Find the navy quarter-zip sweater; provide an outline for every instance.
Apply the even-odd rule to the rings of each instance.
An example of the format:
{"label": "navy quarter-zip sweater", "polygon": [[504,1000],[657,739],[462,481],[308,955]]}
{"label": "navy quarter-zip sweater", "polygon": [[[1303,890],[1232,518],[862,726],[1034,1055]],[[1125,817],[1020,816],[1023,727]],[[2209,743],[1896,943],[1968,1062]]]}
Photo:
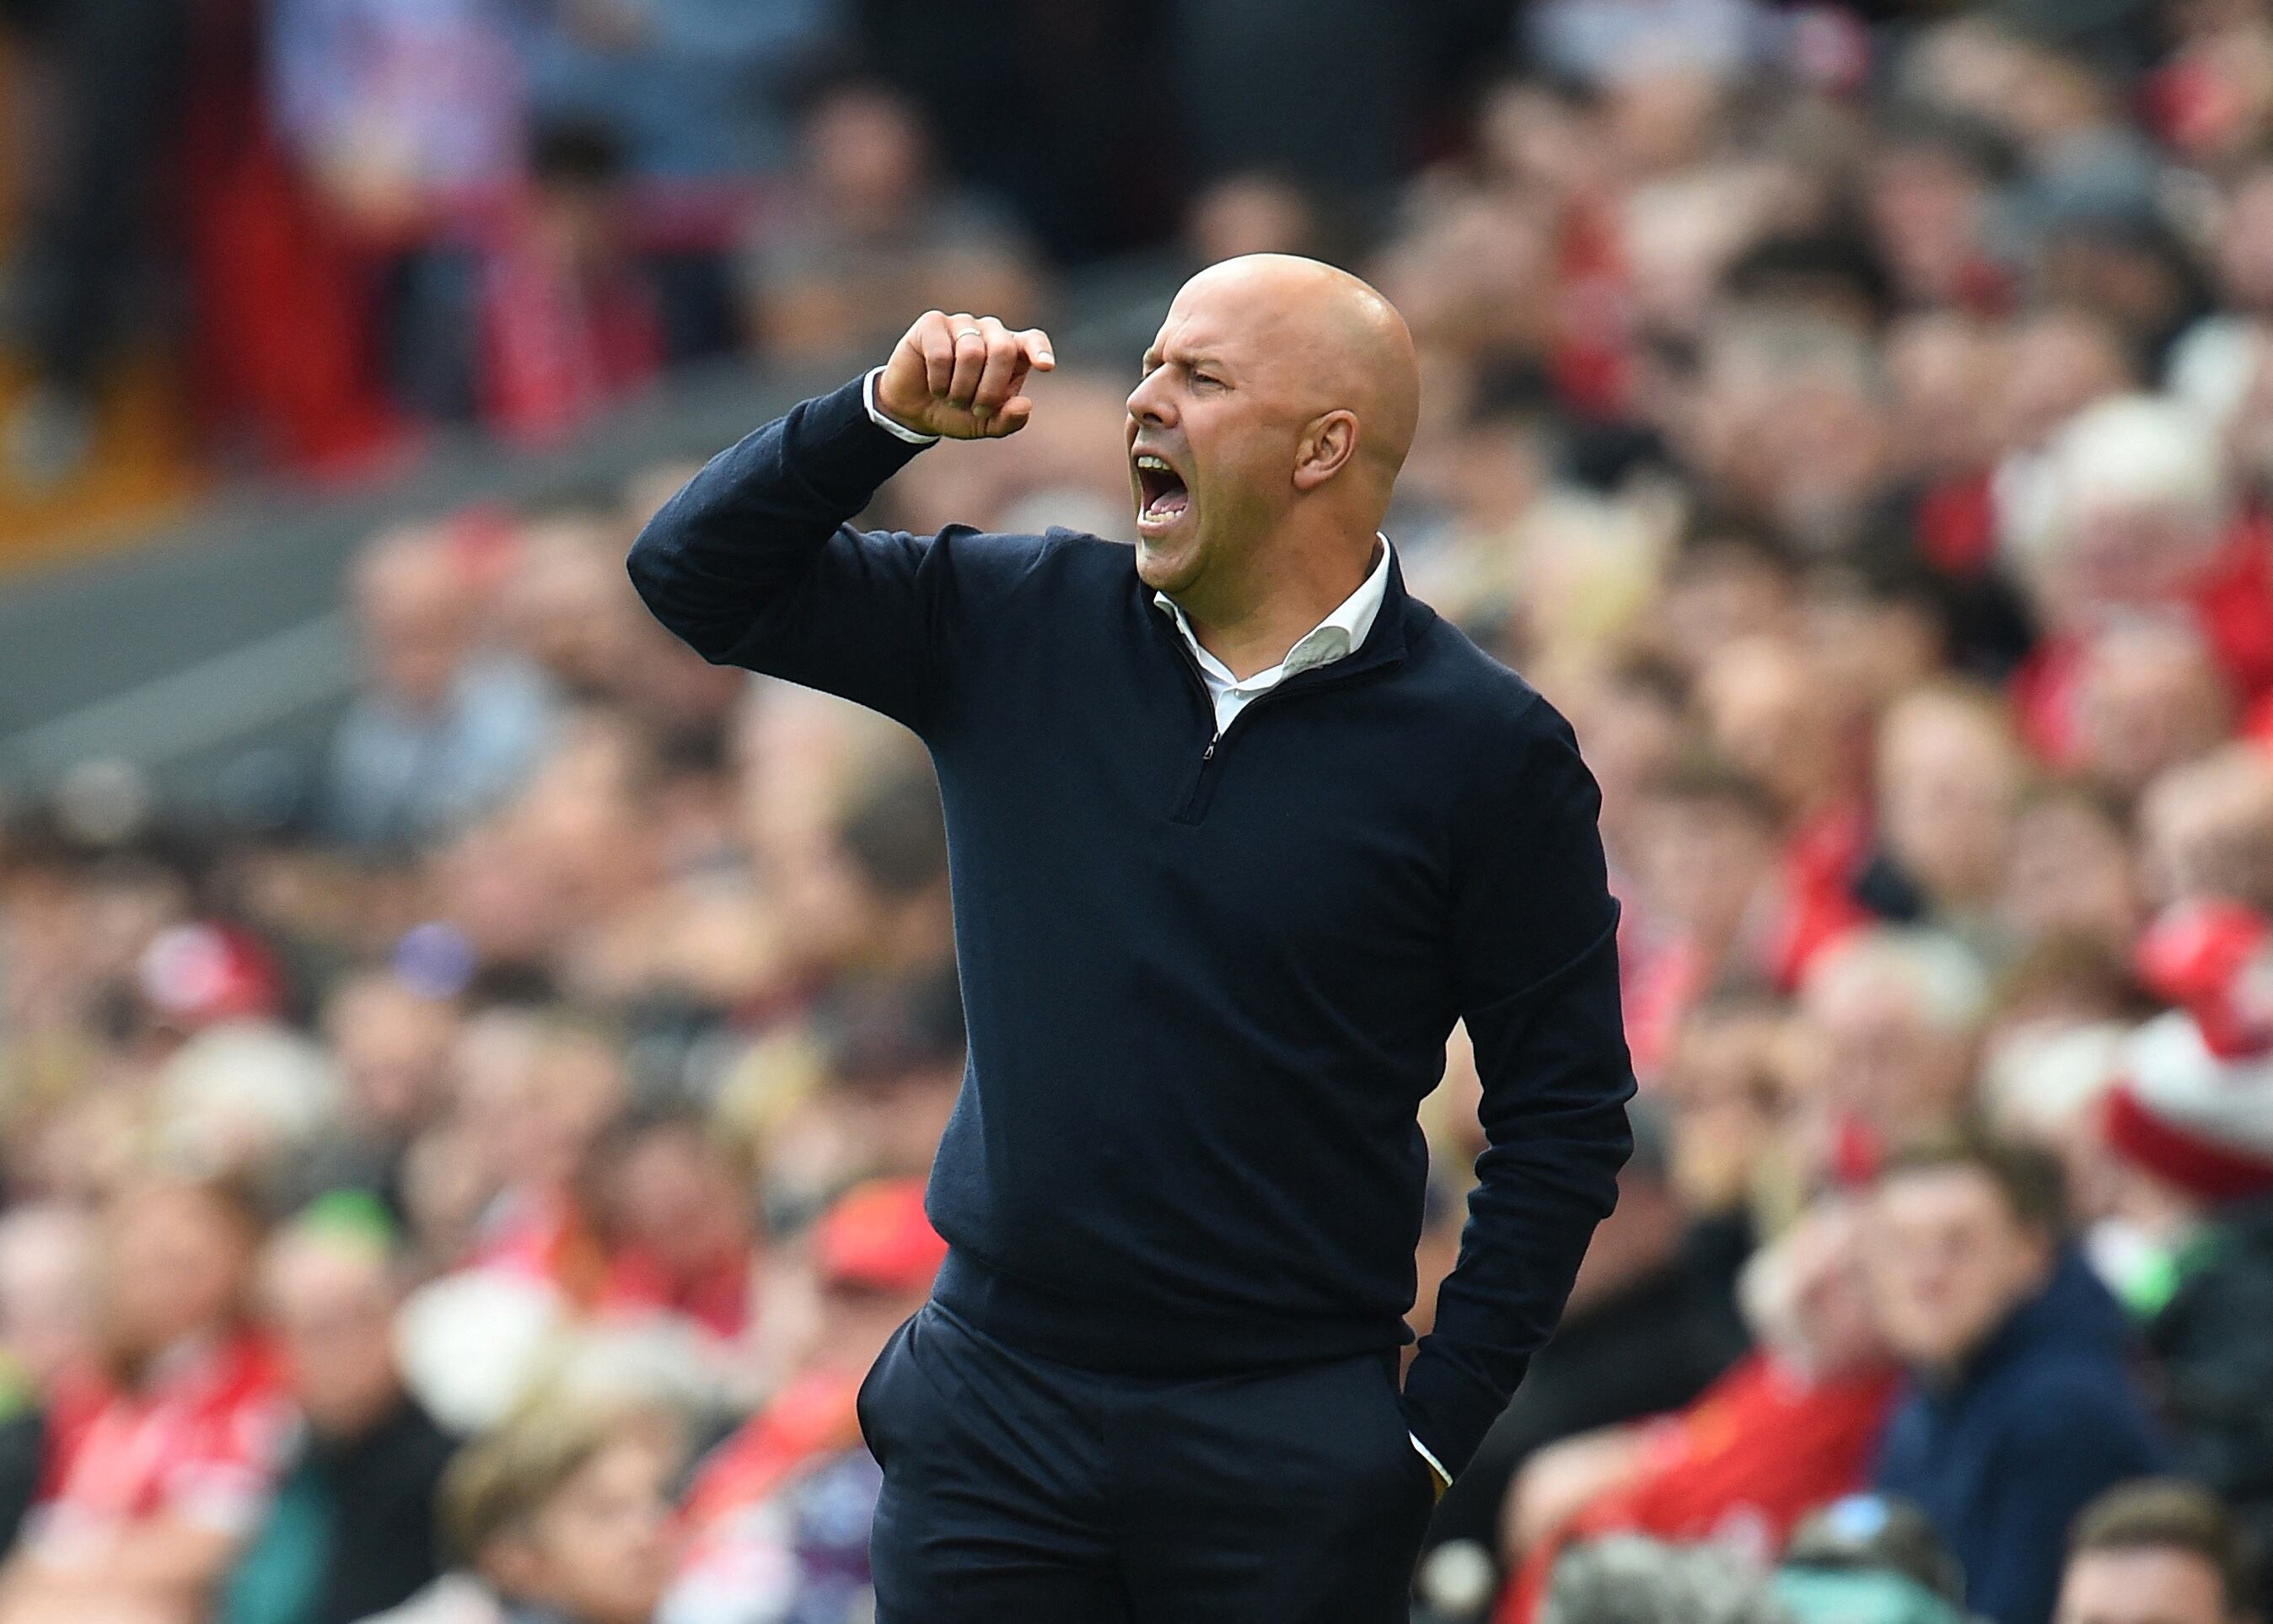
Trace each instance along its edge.
{"label": "navy quarter-zip sweater", "polygon": [[1599,798],[1567,725],[1535,692],[1407,593],[1393,567],[1382,611],[1361,648],[1257,698],[1219,740],[1200,671],[1122,545],[1081,534],[862,533],[846,523],[918,449],[874,424],[857,382],[800,406],[716,458],[645,527],[628,567],[649,609],[702,655],[844,696],[905,723],[932,752],[945,811],[970,1061],[929,1184],[929,1214],[951,1247],[936,1298],[1010,1347],[1093,1370],[1136,1374],[1221,1373],[1394,1348],[1407,1340],[1427,1160],[1415,1109],[1440,1079],[1450,1028],[1466,1018],[1483,1083],[1484,1151],[1459,1259],[1404,1387],[1412,1431],[1453,1472],[1462,1468],[1556,1321],[1631,1145],[1624,1109],[1633,1089],[1619,1011],[1613,903],[1596,826]]}

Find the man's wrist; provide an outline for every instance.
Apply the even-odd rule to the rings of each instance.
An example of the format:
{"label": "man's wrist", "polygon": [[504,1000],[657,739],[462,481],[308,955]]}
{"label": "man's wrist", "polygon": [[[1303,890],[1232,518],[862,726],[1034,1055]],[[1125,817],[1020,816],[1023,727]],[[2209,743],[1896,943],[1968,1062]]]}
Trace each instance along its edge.
{"label": "man's wrist", "polygon": [[936,443],[940,436],[911,429],[893,418],[880,407],[877,398],[877,385],[884,369],[880,366],[872,369],[865,375],[862,385],[862,399],[867,415],[874,424],[896,438],[910,444],[926,446]]}

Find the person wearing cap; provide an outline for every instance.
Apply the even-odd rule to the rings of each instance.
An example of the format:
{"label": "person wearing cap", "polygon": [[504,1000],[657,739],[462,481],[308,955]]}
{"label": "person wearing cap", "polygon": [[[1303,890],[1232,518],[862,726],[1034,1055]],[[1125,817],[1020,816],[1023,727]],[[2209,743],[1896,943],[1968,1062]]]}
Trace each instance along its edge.
{"label": "person wearing cap", "polygon": [[2106,1146],[2122,1166],[2121,1199],[2153,1215],[2169,1264],[2144,1334],[2159,1371],[2161,1407],[2170,1422],[2180,1468],[2221,1496],[2260,1543],[2273,1544],[2273,1351],[2264,1331],[2273,1321],[2273,928],[2255,911],[2233,903],[2199,903],[2167,911],[2141,941],[2138,968],[2146,985],[2177,1006],[2139,1028],[2125,1044],[2102,1122]]}
{"label": "person wearing cap", "polygon": [[[874,1532],[880,1620],[1385,1620],[1402,1615],[1433,1501],[1467,1462],[1557,1323],[1594,1227],[1615,1204],[1634,1084],[1620,1015],[1617,920],[1597,823],[1602,797],[1565,718],[1408,590],[1383,525],[1419,418],[1421,370],[1406,322],[1377,289],[1320,261],[1258,252],[1204,269],[1177,294],[1127,403],[1125,448],[1137,546],[1083,533],[864,532],[852,523],[889,478],[941,439],[1001,440],[1045,410],[1051,341],[986,315],[924,313],[880,365],[724,451],[650,519],[627,560],[634,584],[656,617],[707,658],[838,695],[904,723],[929,748],[943,805],[970,1059],[929,1182],[928,1210],[951,1246],[929,1304],[890,1344],[861,1410],[887,1478]],[[1477,1054],[1484,1139],[1459,1259],[1407,1365],[1429,1166],[1419,1112],[1463,1023]]]}
{"label": "person wearing cap", "polygon": [[701,1462],[682,1519],[690,1543],[658,1617],[661,1624],[856,1624],[874,1605],[866,1537],[882,1471],[861,1444],[857,1405],[860,1377],[896,1327],[921,1304],[947,1250],[923,1213],[921,1183],[904,1179],[874,1179],[833,1201],[814,1229],[803,1277],[784,1286],[792,1317],[800,1283],[812,1290],[797,1370],[767,1403]]}

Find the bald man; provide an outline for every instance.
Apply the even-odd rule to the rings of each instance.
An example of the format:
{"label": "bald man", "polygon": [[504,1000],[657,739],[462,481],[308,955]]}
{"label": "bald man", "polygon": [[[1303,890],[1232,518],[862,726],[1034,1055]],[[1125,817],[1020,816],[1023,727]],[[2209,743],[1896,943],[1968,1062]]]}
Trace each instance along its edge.
{"label": "bald man", "polygon": [[[999,439],[1024,427],[1054,358],[1046,334],[934,311],[916,321],[884,365],[724,452],[658,514],[633,550],[632,576],[657,617],[704,655],[844,695],[905,722],[931,748],[946,815],[970,1059],[926,1203],[950,1250],[929,1304],[897,1332],[861,1391],[861,1424],[885,1476],[872,1539],[880,1620],[1293,1623],[1401,1620],[1425,1522],[1553,1327],[1630,1146],[1614,935],[1592,783],[1563,718],[1407,591],[1382,525],[1416,418],[1417,371],[1404,323],[1377,292],[1325,265],[1262,255],[1212,267],[1179,293],[1127,404],[1136,548],[1081,534],[864,533],[848,523],[890,475],[937,438]],[[1416,1114],[1461,1018],[1474,1040],[1488,1138],[1459,1262],[1400,1387],[1428,1162]]]}

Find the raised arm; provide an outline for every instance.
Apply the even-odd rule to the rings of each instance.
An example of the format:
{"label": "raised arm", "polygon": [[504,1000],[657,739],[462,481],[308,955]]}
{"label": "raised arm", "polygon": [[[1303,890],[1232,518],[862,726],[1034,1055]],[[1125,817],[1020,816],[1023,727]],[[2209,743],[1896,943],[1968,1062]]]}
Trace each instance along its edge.
{"label": "raised arm", "polygon": [[1615,1205],[1617,1173],[1632,1148],[1624,1109],[1634,1090],[1620,1012],[1614,899],[1609,896],[1597,823],[1600,797],[1567,724],[1538,701],[1522,742],[1481,755],[1482,779],[1474,796],[1454,934],[1462,1011],[1482,1081],[1482,1122],[1487,1136],[1456,1267],[1440,1286],[1432,1333],[1422,1341],[1405,1384],[1408,1417],[1417,1437],[1452,1474],[1463,1468],[1558,1320],[1594,1226]]}
{"label": "raised arm", "polygon": [[840,695],[916,726],[940,685],[940,617],[956,592],[954,550],[947,538],[855,530],[849,524],[882,483],[934,438],[995,439],[1017,432],[1030,419],[1033,402],[1022,391],[1031,373],[1054,366],[1047,337],[1037,329],[1014,333],[994,319],[928,312],[919,320],[877,372],[798,407],[714,458],[642,530],[627,560],[634,585],[657,620],[714,664],[733,664]]}

